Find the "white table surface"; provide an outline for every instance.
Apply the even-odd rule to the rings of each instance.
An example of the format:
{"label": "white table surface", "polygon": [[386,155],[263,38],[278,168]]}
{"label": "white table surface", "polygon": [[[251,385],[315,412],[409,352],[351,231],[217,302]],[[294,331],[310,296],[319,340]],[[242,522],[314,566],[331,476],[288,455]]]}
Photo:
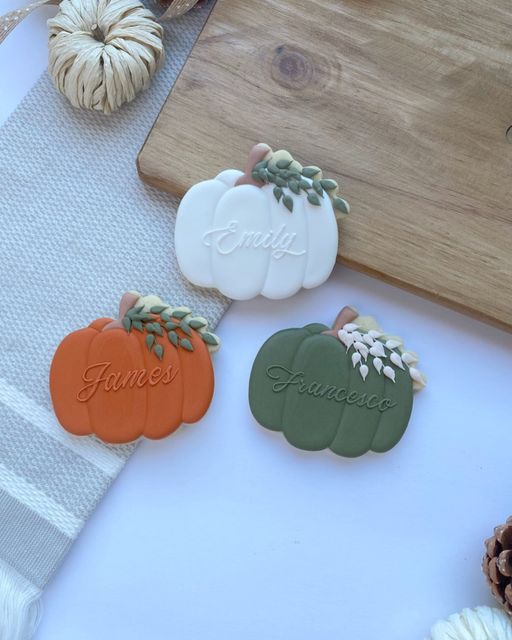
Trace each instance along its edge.
{"label": "white table surface", "polygon": [[[215,357],[217,388],[213,404],[205,420],[160,443],[143,443],[97,509],[44,595],[45,611],[36,640],[139,640],[146,637],[155,640],[326,640],[422,640],[435,620],[468,606],[491,603],[480,569],[483,539],[512,512],[510,501],[512,444],[510,400],[512,336],[377,281],[339,267],[325,286],[279,303],[262,300],[233,304],[218,328],[224,347]],[[429,377],[428,389],[416,396],[412,420],[403,441],[390,453],[347,461],[326,452],[306,455],[291,448],[279,434],[273,434],[256,425],[248,409],[247,392],[249,371],[260,344],[276,330],[315,321],[329,323],[346,302],[377,316],[385,329],[403,336],[407,345],[421,355],[421,367]],[[0,46],[0,123],[8,116],[46,66],[45,19],[55,10],[50,8],[36,12]],[[20,5],[18,0],[2,0],[1,11]]]}

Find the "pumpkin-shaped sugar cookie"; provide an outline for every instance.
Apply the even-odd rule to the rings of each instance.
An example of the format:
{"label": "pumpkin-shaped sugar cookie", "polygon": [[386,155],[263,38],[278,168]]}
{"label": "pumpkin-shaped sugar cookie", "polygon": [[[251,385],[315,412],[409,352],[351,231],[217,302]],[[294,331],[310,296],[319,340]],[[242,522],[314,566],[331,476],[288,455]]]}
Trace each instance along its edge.
{"label": "pumpkin-shaped sugar cookie", "polygon": [[119,319],[101,318],[65,337],[55,352],[50,371],[50,390],[56,417],[66,430],[75,435],[95,435],[108,443],[128,443],[142,436],[151,439],[159,439],[171,434],[183,423],[193,423],[201,419],[210,405],[214,388],[214,377],[210,353],[218,348],[220,343],[218,337],[208,331],[207,320],[193,316],[190,310],[184,307],[173,308],[165,304],[156,296],[142,296],[131,292],[122,297]]}
{"label": "pumpkin-shaped sugar cookie", "polygon": [[349,457],[359,456],[369,451],[384,452],[396,445],[401,438],[408,424],[413,404],[413,390],[424,387],[425,379],[416,367],[417,359],[416,355],[404,349],[402,341],[398,338],[386,335],[371,317],[360,317],[353,309],[346,307],[339,315],[332,330],[322,324],[311,324],[299,329],[287,329],[274,334],[262,347],[255,360],[250,378],[249,399],[252,412],[258,423],[271,430],[281,431],[289,442],[298,448],[313,451],[329,448],[338,455]]}
{"label": "pumpkin-shaped sugar cookie", "polygon": [[313,288],[323,283],[331,274],[337,256],[338,240],[337,218],[349,213],[348,203],[338,195],[339,185],[333,180],[325,179],[319,167],[304,167],[285,151],[273,152],[266,144],[255,145],[251,153],[245,173],[234,170],[224,171],[215,178],[197,184],[188,191],[179,207],[175,230],[176,255],[183,274],[193,283],[200,286],[216,288],[233,299],[249,299],[259,295],[275,299],[290,297],[302,288]]}

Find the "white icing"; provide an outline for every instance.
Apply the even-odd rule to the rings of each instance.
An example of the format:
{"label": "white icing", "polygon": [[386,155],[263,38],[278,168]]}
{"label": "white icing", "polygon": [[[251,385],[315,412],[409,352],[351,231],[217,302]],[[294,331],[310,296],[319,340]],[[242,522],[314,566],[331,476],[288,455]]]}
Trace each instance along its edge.
{"label": "white icing", "polygon": [[[265,250],[256,250],[250,247],[226,254],[220,252],[216,246],[208,247],[214,284],[224,294],[231,298],[241,300],[253,298],[262,292],[271,258],[271,251]],[[203,232],[202,243],[206,247],[204,234],[211,229],[223,228],[233,223],[235,211],[238,225],[238,236],[243,229],[254,234],[266,234],[271,227],[270,211],[263,190],[253,185],[241,185],[226,192],[219,202],[214,212],[213,224]]]}
{"label": "white icing", "polygon": [[353,335],[344,330],[342,330],[338,332],[338,336],[340,340],[347,348],[348,350],[353,344],[355,339],[354,339]]}
{"label": "white icing", "polygon": [[368,334],[364,334],[363,336],[363,340],[366,344],[370,346],[370,347],[373,346],[375,341],[374,341],[373,337]]}
{"label": "white icing", "polygon": [[331,200],[326,193],[320,200],[320,206],[311,205],[305,196],[295,197],[295,201],[300,200],[307,225],[307,240],[308,244],[307,263],[303,284],[304,288],[310,289],[320,285],[327,280],[335,265],[339,240],[337,222]]}
{"label": "white icing", "polygon": [[183,199],[178,210],[175,233],[176,254],[180,268],[186,278],[196,285],[216,288],[233,299],[250,299],[260,294],[273,299],[289,297],[302,287],[311,288],[322,284],[330,274],[336,261],[338,238],[336,219],[330,198],[326,195],[319,206],[310,205],[304,193],[297,195],[284,188],[284,193],[292,197],[294,204],[293,213],[289,212],[282,202],[278,203],[273,194],[273,184],[261,188],[251,185],[233,186],[243,173],[233,170],[225,170],[214,179],[199,183],[190,189]]}
{"label": "white icing", "polygon": [[390,359],[393,364],[404,370],[404,368],[401,357],[396,352],[392,352],[390,356]]}
{"label": "white icing", "polygon": [[203,235],[203,244],[214,248],[220,255],[229,255],[237,251],[247,249],[257,249],[265,251],[270,250],[272,258],[280,261],[285,255],[300,256],[305,254],[305,250],[296,251],[292,248],[298,234],[290,232],[284,224],[265,232],[244,230],[238,220],[232,220],[228,225],[208,231]]}
{"label": "white icing", "polygon": [[288,234],[292,235],[293,241],[290,245],[290,253],[285,254],[282,258],[271,259],[262,293],[266,298],[277,299],[291,296],[302,288],[307,267],[307,255],[309,243],[307,225],[302,204],[302,198],[295,196],[288,189],[284,188],[283,193],[287,193],[294,198],[294,210],[291,214],[282,203],[278,203],[273,194],[272,186],[263,188],[269,194],[267,204],[270,211],[271,223],[272,228],[285,228]]}
{"label": "white icing", "polygon": [[181,202],[176,220],[175,233],[176,256],[181,270],[185,277],[199,286],[210,287],[215,286],[211,265],[211,253],[208,247],[202,243],[203,227],[211,228],[213,224],[213,216],[217,205],[229,188],[225,183],[218,180],[211,180],[194,185],[186,194]]}
{"label": "white icing", "polygon": [[354,353],[353,353],[351,358],[354,369],[356,365],[361,362],[362,358],[361,354],[356,352]]}
{"label": "white icing", "polygon": [[360,353],[365,360],[367,360],[369,351],[367,346],[364,343],[357,341],[354,344],[354,348]]}
{"label": "white icing", "polygon": [[395,382],[395,371],[389,366],[385,366],[382,371],[383,371],[383,374],[394,382]]}
{"label": "white icing", "polygon": [[363,380],[364,381],[368,375],[369,371],[368,365],[364,364],[358,369]]}
{"label": "white icing", "polygon": [[380,375],[383,367],[383,362],[379,357],[375,357],[373,360],[373,365]]}
{"label": "white icing", "polygon": [[385,357],[386,355],[385,348],[384,350],[384,345],[380,342],[375,342],[373,346],[370,349],[370,354],[375,357]]}
{"label": "white icing", "polygon": [[357,330],[359,326],[353,323],[347,323],[349,324],[345,324],[343,328],[346,332],[352,332]]}
{"label": "white icing", "polygon": [[230,188],[234,187],[236,182],[240,178],[244,175],[241,171],[233,169],[227,169],[218,174],[215,179],[220,181]]}

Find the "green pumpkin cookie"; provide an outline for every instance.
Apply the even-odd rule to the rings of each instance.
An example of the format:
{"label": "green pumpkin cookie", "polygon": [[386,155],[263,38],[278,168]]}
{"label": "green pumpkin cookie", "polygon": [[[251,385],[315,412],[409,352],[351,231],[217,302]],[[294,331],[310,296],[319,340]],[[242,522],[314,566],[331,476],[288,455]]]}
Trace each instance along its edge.
{"label": "green pumpkin cookie", "polygon": [[417,359],[416,355],[404,349],[401,339],[384,334],[372,317],[360,317],[351,307],[345,307],[339,315],[332,329],[320,324],[311,324],[301,328],[283,330],[273,335],[261,348],[254,363],[250,378],[249,399],[252,414],[261,425],[271,430],[282,431],[288,441],[297,448],[313,451],[329,448],[339,456],[356,457],[370,451],[385,452],[397,444],[405,431],[412,411],[413,391],[425,387],[425,379],[416,367]]}

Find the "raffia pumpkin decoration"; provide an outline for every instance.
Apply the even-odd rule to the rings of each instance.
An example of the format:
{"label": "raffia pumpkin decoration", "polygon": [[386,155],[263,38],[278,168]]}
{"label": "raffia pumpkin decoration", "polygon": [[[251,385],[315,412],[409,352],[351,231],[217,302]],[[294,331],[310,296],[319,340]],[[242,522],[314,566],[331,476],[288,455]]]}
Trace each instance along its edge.
{"label": "raffia pumpkin decoration", "polygon": [[48,22],[49,32],[49,72],[57,89],[76,107],[110,113],[115,111],[124,104],[133,100],[141,90],[148,88],[152,78],[164,60],[163,29],[154,15],[137,0],[63,0],[58,14]]}

